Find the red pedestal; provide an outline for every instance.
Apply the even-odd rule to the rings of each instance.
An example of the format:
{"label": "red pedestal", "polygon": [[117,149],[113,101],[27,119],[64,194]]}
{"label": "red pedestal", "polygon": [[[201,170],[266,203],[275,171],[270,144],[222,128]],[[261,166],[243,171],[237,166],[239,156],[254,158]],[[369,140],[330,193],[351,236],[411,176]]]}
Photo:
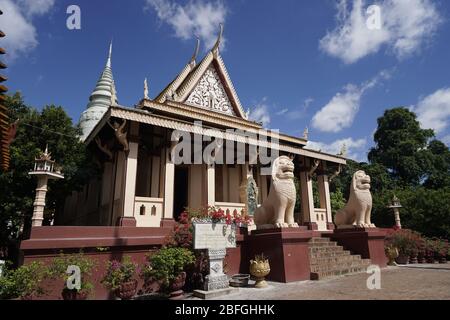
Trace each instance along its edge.
{"label": "red pedestal", "polygon": [[374,228],[357,228],[353,229],[340,229],[334,230],[334,233],[328,235],[331,239],[336,242],[347,250],[350,250],[352,254],[359,254],[364,259],[370,259],[374,265],[375,264],[382,268],[387,266],[387,259],[384,248],[384,241],[387,234],[385,230]]}
{"label": "red pedestal", "polygon": [[160,227],[161,226],[163,228],[169,228],[173,229],[176,223],[177,222],[173,219],[161,219]]}
{"label": "red pedestal", "polygon": [[133,217],[120,217],[117,219],[116,226],[127,227],[136,227],[136,225],[137,223],[135,218]]}
{"label": "red pedestal", "polygon": [[307,227],[308,230],[312,230],[314,231],[318,230],[318,226],[316,222],[306,222],[302,225],[306,227]]}
{"label": "red pedestal", "polygon": [[[248,262],[256,256],[254,255],[264,254],[269,260],[271,271],[266,279],[272,281],[285,283],[310,279],[310,269],[308,241],[312,238],[312,231],[306,230],[302,228],[288,228],[286,229],[256,230],[251,233],[247,238],[245,243]],[[249,267],[247,265],[247,273]]]}

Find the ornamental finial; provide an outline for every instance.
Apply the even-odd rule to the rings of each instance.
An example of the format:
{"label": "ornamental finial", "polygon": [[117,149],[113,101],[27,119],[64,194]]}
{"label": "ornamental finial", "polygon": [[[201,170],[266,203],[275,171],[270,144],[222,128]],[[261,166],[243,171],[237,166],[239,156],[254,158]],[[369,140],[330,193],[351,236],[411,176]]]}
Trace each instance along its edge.
{"label": "ornamental finial", "polygon": [[212,50],[214,52],[218,52],[220,46],[221,40],[222,42],[223,33],[224,27],[223,29],[223,25],[221,22],[220,26],[220,30],[218,38]]}
{"label": "ornamental finial", "polygon": [[189,63],[193,68],[196,64],[196,60],[199,52],[200,44],[200,38],[197,36],[196,35],[197,40],[196,47],[194,51],[194,53]]}

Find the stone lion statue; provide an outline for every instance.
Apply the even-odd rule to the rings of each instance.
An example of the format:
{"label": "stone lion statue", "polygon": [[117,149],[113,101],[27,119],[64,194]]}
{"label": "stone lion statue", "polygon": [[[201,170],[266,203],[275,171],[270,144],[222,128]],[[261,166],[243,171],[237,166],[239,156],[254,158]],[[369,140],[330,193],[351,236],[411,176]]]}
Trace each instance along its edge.
{"label": "stone lion statue", "polygon": [[368,228],[375,228],[376,226],[371,223],[372,198],[370,188],[371,178],[363,171],[357,171],[353,176],[352,183],[350,189],[350,194],[348,202],[345,207],[337,212],[334,219],[337,226],[341,228],[349,227]]}
{"label": "stone lion statue", "polygon": [[272,183],[269,194],[263,205],[256,209],[254,217],[254,221],[258,229],[284,228],[291,227],[298,227],[298,225],[294,219],[294,209],[296,201],[296,191],[293,179],[294,177],[294,165],[291,159],[286,156],[281,156],[275,160],[272,166]]}

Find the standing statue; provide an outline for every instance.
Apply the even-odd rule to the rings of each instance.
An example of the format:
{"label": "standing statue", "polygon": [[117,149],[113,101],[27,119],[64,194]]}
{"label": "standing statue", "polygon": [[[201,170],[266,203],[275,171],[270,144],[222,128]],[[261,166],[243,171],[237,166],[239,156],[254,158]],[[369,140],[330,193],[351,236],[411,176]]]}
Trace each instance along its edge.
{"label": "standing statue", "polygon": [[294,218],[294,211],[296,200],[296,188],[293,180],[294,176],[294,165],[292,159],[286,156],[281,156],[274,161],[272,168],[272,183],[269,194],[263,205],[256,210],[254,218],[254,221],[258,229],[262,229],[295,227],[299,227]]}
{"label": "standing statue", "polygon": [[338,228],[354,227],[359,228],[375,228],[376,226],[371,223],[372,198],[370,188],[371,178],[363,171],[357,171],[353,176],[352,183],[350,189],[350,194],[348,202],[345,207],[337,212],[335,216],[335,223]]}
{"label": "standing statue", "polygon": [[127,139],[127,132],[125,128],[127,122],[125,119],[121,125],[115,121],[113,125],[108,121],[109,126],[114,130],[115,134],[116,137],[118,141],[123,147],[125,152],[129,152],[129,147]]}

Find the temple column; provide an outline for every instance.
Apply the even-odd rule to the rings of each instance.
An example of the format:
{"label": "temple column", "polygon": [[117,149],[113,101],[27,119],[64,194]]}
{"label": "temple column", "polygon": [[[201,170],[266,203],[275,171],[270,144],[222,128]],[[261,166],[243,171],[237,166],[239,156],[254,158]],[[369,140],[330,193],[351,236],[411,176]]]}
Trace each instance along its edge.
{"label": "temple column", "polygon": [[45,202],[47,190],[48,177],[44,175],[45,176],[42,176],[38,177],[38,181],[36,191],[35,200],[33,204],[34,206],[33,214],[32,219],[32,226],[34,227],[39,226],[43,226],[42,225],[44,218],[44,212],[46,201]]}
{"label": "temple column", "polygon": [[171,149],[167,147],[165,158],[165,167],[164,190],[164,216],[161,222],[161,227],[170,227],[174,225],[173,213],[174,195],[174,190],[175,168],[175,164],[171,160]]}
{"label": "temple column", "polygon": [[332,217],[332,213],[330,197],[329,184],[328,176],[324,174],[319,176],[318,177],[318,185],[320,201],[320,206],[322,209],[326,209],[327,225],[327,229],[329,230],[333,230],[334,226]]}
{"label": "temple column", "polygon": [[207,165],[207,174],[206,178],[207,192],[207,205],[210,206],[215,206],[215,165],[213,164],[211,165]]}
{"label": "temple column", "polygon": [[314,205],[312,180],[309,176],[309,171],[301,171],[300,174],[301,203],[303,222],[304,225],[308,226],[309,229],[313,230],[317,230],[318,228],[314,214]]}
{"label": "temple column", "polygon": [[124,202],[123,217],[120,218],[119,226],[136,226],[136,221],[134,217],[135,190],[136,188],[137,165],[138,149],[138,142],[129,142],[129,153],[126,162],[126,169],[124,195]]}

